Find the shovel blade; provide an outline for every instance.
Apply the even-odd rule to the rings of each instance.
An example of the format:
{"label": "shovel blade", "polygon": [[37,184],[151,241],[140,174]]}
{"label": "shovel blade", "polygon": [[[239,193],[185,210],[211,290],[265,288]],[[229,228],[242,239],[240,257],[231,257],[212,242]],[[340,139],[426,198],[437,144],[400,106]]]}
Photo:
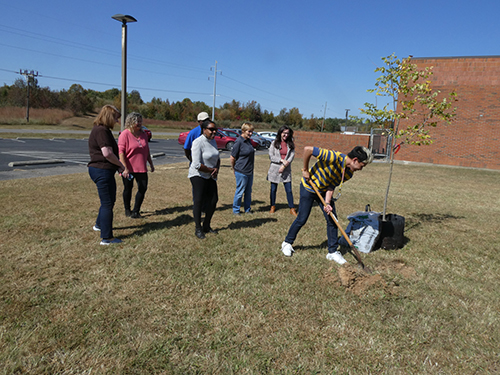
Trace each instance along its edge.
{"label": "shovel blade", "polygon": [[358,265],[361,269],[367,273],[371,274],[372,272],[372,270],[365,266],[357,249],[352,245],[351,248],[351,252],[355,257],[358,263]]}

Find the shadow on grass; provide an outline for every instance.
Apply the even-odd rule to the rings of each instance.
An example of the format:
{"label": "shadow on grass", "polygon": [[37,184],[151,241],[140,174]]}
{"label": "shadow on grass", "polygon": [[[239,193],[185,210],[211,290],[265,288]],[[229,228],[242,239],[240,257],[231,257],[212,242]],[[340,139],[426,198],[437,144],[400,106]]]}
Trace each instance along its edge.
{"label": "shadow on grass", "polygon": [[[151,213],[146,212],[141,214],[145,217],[159,215],[166,215],[178,213],[182,213],[187,211],[192,212],[194,206],[191,205],[187,206],[168,207],[163,209],[157,210]],[[232,204],[226,204],[222,205],[218,205],[216,208],[215,215],[219,212],[223,211],[232,210]],[[256,210],[252,210],[255,212],[265,212],[270,210],[270,206],[261,206]],[[263,204],[265,203],[261,201],[257,201],[253,200],[252,203],[252,207]],[[286,205],[280,205],[284,207]]]}
{"label": "shadow on grass", "polygon": [[[412,230],[422,226],[422,224],[440,224],[444,222],[455,221],[466,218],[463,216],[457,216],[449,214],[432,213],[428,214],[422,213],[414,213],[409,215],[409,217],[405,218],[405,226],[404,230],[406,234],[407,233]],[[384,250],[390,252],[397,251],[406,246],[411,240],[408,236],[404,235],[403,245],[401,248],[393,249],[385,249],[381,248],[381,241],[379,240],[372,251],[377,251]]]}
{"label": "shadow on grass", "polygon": [[466,219],[464,216],[456,216],[449,214],[437,214],[429,213],[431,214],[419,213],[414,213],[409,215],[412,217],[407,218],[406,221],[405,231],[408,231],[418,227],[425,223],[426,224],[440,224],[444,222],[448,222],[454,220]]}
{"label": "shadow on grass", "polygon": [[[150,232],[184,225],[191,223],[193,220],[192,216],[186,214],[176,217],[171,220],[167,220],[160,222],[156,222],[152,223],[148,222],[142,222],[142,225],[134,225],[123,227],[115,227],[114,230],[136,229],[134,232],[128,235],[122,235],[121,238],[127,238],[135,236],[140,236]],[[142,219],[135,219],[134,223],[137,223],[137,221]]]}
{"label": "shadow on grass", "polygon": [[[193,223],[193,219],[192,215],[182,214],[172,219],[159,222],[145,222],[140,219],[134,219],[133,225],[118,227],[113,228],[116,230],[136,229],[132,234],[120,236],[121,239],[137,236],[141,236],[150,232],[189,224]],[[219,231],[226,230],[232,230],[244,228],[254,228],[263,226],[265,224],[279,221],[275,218],[253,218],[251,214],[245,214],[243,213],[239,216],[234,216],[235,220],[225,227],[215,228]],[[174,207],[161,210],[157,210],[151,213],[141,213],[144,218],[157,215],[165,215],[177,213],[182,213],[187,211],[192,212],[192,206],[181,206],[179,207]],[[233,209],[231,204],[227,204],[216,208],[215,216],[219,212]],[[262,212],[266,210],[258,210]]]}
{"label": "shadow on grass", "polygon": [[[288,204],[275,204],[275,208],[276,212],[280,211],[281,210],[290,210],[290,207],[289,209]],[[269,205],[263,205],[255,212],[269,212],[271,207],[270,203]],[[258,202],[263,204],[265,203],[263,202]]]}
{"label": "shadow on grass", "polygon": [[257,219],[247,220],[249,218],[248,215],[242,214],[242,219],[235,222],[230,223],[227,227],[218,229],[219,231],[222,230],[228,229],[230,230],[234,230],[244,228],[255,228],[271,222],[277,222],[278,220],[274,218],[261,218]]}
{"label": "shadow on grass", "polygon": [[150,213],[142,213],[142,216],[146,217],[150,216],[163,215],[167,215],[177,213],[181,213],[187,211],[192,211],[192,207],[191,205],[189,206],[185,206],[169,207],[159,210],[155,210],[154,212]]}
{"label": "shadow on grass", "polygon": [[[328,241],[326,240],[319,244],[304,245],[300,245],[294,246],[294,250],[304,251],[308,251],[324,249],[327,253],[328,251]],[[326,236],[326,227],[325,229],[325,238]]]}

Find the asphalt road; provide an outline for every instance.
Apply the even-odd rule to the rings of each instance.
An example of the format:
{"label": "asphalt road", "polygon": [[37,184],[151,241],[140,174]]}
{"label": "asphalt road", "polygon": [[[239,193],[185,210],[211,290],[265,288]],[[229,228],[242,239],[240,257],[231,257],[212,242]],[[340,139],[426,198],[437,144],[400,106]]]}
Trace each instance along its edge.
{"label": "asphalt road", "polygon": [[[66,174],[86,172],[89,159],[87,139],[48,139],[26,138],[8,139],[0,138],[0,180],[4,180]],[[183,162],[187,163],[182,146],[174,139],[166,140],[153,138],[149,144],[155,165],[169,164]],[[229,152],[221,150],[221,158],[229,158]],[[267,150],[259,150],[256,154],[267,153]]]}

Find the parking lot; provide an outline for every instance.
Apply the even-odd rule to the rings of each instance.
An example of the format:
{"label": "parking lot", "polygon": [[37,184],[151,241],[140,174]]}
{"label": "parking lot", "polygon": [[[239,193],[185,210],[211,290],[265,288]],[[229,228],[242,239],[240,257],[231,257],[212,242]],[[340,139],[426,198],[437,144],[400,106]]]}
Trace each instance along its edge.
{"label": "parking lot", "polygon": [[[1,138],[0,143],[0,180],[23,178],[86,172],[89,159],[87,139],[51,139],[21,138],[13,139]],[[153,139],[149,144],[155,165],[169,164],[183,162],[187,162],[182,146],[174,139],[165,140],[161,139]],[[221,151],[221,158],[229,157],[229,152]],[[259,150],[257,154],[267,153],[267,150]]]}

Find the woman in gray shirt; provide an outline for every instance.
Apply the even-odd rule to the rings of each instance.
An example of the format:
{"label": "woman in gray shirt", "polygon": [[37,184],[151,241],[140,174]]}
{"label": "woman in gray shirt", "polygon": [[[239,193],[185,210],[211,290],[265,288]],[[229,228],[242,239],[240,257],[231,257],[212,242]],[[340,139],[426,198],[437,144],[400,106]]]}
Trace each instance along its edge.
{"label": "woman in gray shirt", "polygon": [[[188,177],[192,183],[193,201],[193,213],[195,224],[195,235],[200,239],[205,239],[205,233],[210,233],[217,234],[217,231],[213,230],[210,225],[218,200],[217,180],[220,164],[219,152],[214,138],[217,131],[216,124],[212,121],[207,119],[201,124],[202,132],[201,136],[194,140],[191,148],[192,156],[192,162],[189,169]],[[201,222],[202,206],[205,211],[205,216],[203,224]]]}

